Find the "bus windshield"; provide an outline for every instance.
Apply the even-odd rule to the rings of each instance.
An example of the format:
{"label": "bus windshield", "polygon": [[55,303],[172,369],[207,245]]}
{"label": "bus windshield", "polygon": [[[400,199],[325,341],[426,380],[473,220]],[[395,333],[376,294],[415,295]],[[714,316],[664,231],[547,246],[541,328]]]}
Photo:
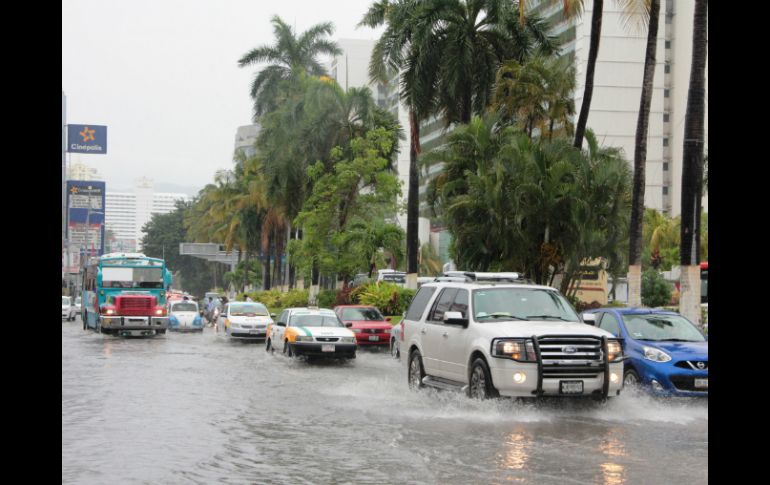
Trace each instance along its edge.
{"label": "bus windshield", "polygon": [[105,288],[163,288],[163,283],[162,268],[158,267],[131,268],[129,267],[102,267],[102,286]]}

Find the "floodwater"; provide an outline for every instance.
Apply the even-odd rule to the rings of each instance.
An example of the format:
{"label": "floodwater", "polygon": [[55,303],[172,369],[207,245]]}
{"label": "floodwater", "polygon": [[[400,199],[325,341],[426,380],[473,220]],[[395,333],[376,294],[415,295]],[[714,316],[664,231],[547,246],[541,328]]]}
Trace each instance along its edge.
{"label": "floodwater", "polygon": [[357,359],[348,363],[304,362],[266,353],[264,344],[228,342],[208,328],[201,334],[169,334],[149,339],[124,339],[83,331],[81,321],[62,322],[62,483],[129,483],[390,484],[585,484],[608,485],[641,484],[706,484],[708,480],[708,400],[669,401],[625,393],[603,405],[589,401],[560,400],[521,404],[512,400],[474,401],[459,393],[433,391],[413,392],[408,389],[405,363],[392,359],[386,351],[359,350]]}

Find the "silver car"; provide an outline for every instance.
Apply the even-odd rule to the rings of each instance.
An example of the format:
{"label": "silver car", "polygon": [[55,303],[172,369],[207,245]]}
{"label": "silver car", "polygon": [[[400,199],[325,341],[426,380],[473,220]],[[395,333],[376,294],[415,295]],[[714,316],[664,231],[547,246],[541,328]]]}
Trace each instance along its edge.
{"label": "silver car", "polygon": [[76,313],[75,312],[75,308],[72,304],[70,296],[62,296],[62,318],[68,321],[74,321]]}

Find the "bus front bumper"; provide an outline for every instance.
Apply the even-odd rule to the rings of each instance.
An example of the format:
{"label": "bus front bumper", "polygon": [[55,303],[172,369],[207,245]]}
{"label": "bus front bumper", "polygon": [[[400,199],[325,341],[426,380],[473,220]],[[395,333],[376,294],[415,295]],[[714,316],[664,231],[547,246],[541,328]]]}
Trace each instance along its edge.
{"label": "bus front bumper", "polygon": [[163,330],[168,328],[168,317],[142,316],[99,316],[102,329],[137,330]]}

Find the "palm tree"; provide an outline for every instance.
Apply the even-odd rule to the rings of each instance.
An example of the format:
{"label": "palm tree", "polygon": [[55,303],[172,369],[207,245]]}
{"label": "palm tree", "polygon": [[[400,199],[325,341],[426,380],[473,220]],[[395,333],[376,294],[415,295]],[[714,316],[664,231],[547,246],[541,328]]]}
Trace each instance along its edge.
{"label": "palm tree", "polygon": [[647,141],[650,106],[653,90],[653,83],[656,60],[657,40],[660,5],[660,0],[623,0],[624,10],[630,19],[631,12],[640,10],[648,21],[648,32],[643,79],[635,142],[633,195],[629,236],[629,270],[628,274],[629,294],[629,305],[634,306],[641,306],[641,282],[642,274],[641,267],[642,239],[644,212],[645,177]]}
{"label": "palm tree", "polygon": [[280,86],[282,81],[295,79],[301,73],[316,76],[326,75],[326,71],[316,58],[320,54],[339,55],[343,53],[336,43],[324,38],[334,33],[333,23],[328,22],[317,24],[297,37],[292,28],[276,15],[271,18],[276,42],[272,45],[264,45],[253,49],[239,59],[239,68],[264,62],[270,63],[255,76],[250,93],[254,103],[255,119],[265,113],[274,110],[280,99]]}
{"label": "palm tree", "polygon": [[700,287],[699,278],[700,246],[699,242],[702,192],[704,143],[705,71],[707,52],[707,19],[708,7],[707,0],[695,0],[693,27],[693,49],[684,134],[681,207],[681,237],[680,260],[683,281],[680,308],[682,314],[694,322],[700,322]]}
{"label": "palm tree", "polygon": [[341,248],[348,251],[356,250],[361,251],[369,267],[368,277],[371,278],[376,265],[375,263],[377,254],[381,249],[391,253],[397,260],[403,256],[401,245],[404,235],[403,231],[399,226],[387,223],[381,219],[374,221],[359,221],[350,225],[349,230],[344,233]]}
{"label": "palm tree", "polygon": [[540,135],[552,139],[555,132],[571,135],[574,128],[570,119],[575,113],[573,94],[575,86],[575,69],[566,58],[536,56],[523,63],[513,60],[505,62],[497,73],[493,102],[493,106],[501,115],[504,122],[513,123],[532,138],[534,130],[538,130]]}
{"label": "palm tree", "polygon": [[418,270],[418,251],[419,173],[416,160],[420,153],[419,136],[421,121],[438,111],[442,113],[447,126],[454,122],[469,123],[473,113],[481,114],[487,106],[497,70],[502,60],[512,58],[522,60],[528,57],[536,47],[546,52],[554,52],[553,39],[546,35],[546,26],[538,19],[530,19],[522,25],[518,23],[514,5],[506,0],[431,0],[424,2],[413,0],[379,0],[372,5],[359,24],[374,28],[386,24],[386,29],[374,47],[370,64],[370,77],[384,82],[395,72],[400,73],[400,95],[409,110],[410,132],[410,163],[407,205],[407,273],[416,274]]}

